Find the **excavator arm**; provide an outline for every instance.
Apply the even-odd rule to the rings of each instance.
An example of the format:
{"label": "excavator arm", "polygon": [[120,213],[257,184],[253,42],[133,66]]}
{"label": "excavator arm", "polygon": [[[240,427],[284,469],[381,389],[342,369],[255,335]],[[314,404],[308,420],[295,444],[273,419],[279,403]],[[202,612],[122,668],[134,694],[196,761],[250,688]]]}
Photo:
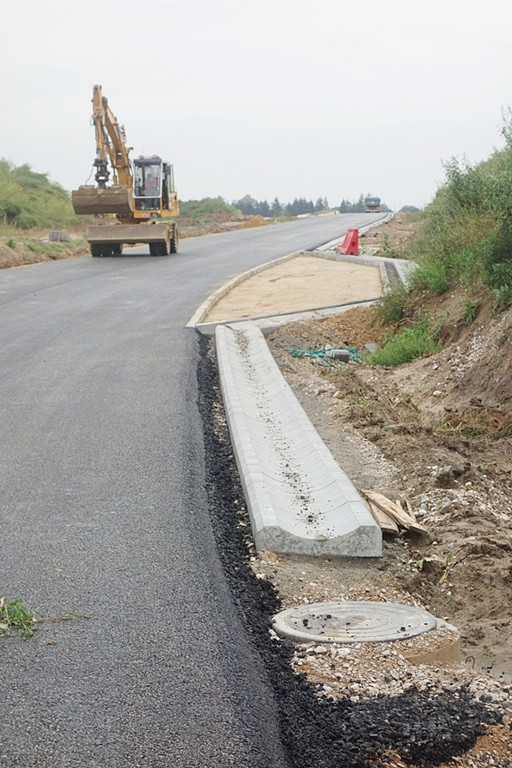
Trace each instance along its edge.
{"label": "excavator arm", "polygon": [[113,168],[113,184],[120,184],[129,188],[133,186],[129,153],[131,148],[127,147],[124,127],[120,125],[108,104],[107,98],[102,95],[102,89],[100,85],[95,85],[93,89],[93,110],[92,119],[95,127],[96,139],[96,158],[93,165],[97,168],[95,178],[99,186],[105,186],[109,178],[108,163]]}
{"label": "excavator arm", "polygon": [[[92,120],[95,128],[96,156],[93,165],[96,169],[95,178],[97,186],[84,185],[72,191],[72,203],[76,214],[115,214],[122,217],[131,216],[134,210],[133,181],[129,153],[131,148],[127,146],[124,127],[120,125],[108,104],[108,100],[102,94],[102,87],[96,84],[93,88],[93,111]],[[112,170],[113,184],[108,186],[110,175],[109,165]]]}

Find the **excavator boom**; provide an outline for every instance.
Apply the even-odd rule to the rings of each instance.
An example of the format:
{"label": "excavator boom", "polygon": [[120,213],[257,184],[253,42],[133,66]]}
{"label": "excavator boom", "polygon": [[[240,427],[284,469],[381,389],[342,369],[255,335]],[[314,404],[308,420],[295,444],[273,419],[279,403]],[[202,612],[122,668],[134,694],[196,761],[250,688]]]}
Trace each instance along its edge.
{"label": "excavator boom", "polygon": [[[98,186],[84,185],[77,190],[72,191],[72,203],[76,214],[114,214],[122,216],[130,216],[134,211],[133,184],[129,154],[130,148],[126,146],[126,137],[124,127],[119,124],[108,104],[107,98],[102,95],[101,85],[95,85],[93,89],[93,109],[92,120],[95,128],[96,148],[96,156],[93,164],[96,169],[95,179]],[[113,186],[107,186],[110,175],[109,166],[113,169]]]}

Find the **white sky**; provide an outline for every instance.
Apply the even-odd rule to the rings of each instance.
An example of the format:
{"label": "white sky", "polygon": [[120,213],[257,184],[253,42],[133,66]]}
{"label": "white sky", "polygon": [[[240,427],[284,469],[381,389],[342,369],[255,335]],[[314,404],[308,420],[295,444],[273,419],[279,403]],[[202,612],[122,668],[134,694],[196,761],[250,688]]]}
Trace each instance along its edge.
{"label": "white sky", "polygon": [[444,178],[443,163],[456,156],[480,162],[501,146],[502,111],[512,104],[511,6],[502,0],[344,0],[88,0],[79,4],[66,0],[24,0],[17,3],[1,1],[0,94],[1,106],[0,155],[16,165],[27,163],[69,190],[87,181],[94,156],[94,132],[90,125],[92,84],[100,83],[115,115],[126,129],[133,154],[158,154],[173,163],[181,200],[220,196],[229,202],[249,194],[259,200],[327,197],[331,205],[369,193],[379,195],[391,208],[429,203]]}

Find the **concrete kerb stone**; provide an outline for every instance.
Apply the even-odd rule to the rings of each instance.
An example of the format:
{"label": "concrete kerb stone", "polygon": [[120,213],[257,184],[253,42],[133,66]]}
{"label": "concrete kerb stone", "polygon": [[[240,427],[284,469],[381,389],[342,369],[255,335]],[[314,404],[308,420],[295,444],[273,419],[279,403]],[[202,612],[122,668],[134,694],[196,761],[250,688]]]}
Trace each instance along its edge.
{"label": "concrete kerb stone", "polygon": [[376,303],[380,297],[377,298],[331,306],[314,308],[307,310],[288,313],[282,313],[278,315],[270,315],[254,316],[249,319],[230,319],[201,323],[195,326],[196,330],[203,335],[213,335],[219,325],[224,325],[228,324],[232,327],[245,323],[250,322],[262,330],[269,332],[289,323],[300,320],[311,320],[316,319],[320,320],[324,318],[356,307],[369,306]]}
{"label": "concrete kerb stone", "polygon": [[297,554],[330,556],[379,557],[382,551],[382,534],[359,494],[321,439],[282,375],[269,350],[261,331],[252,322],[235,326],[221,325],[216,329],[217,356],[222,393],[234,452],[248,507],[256,549]]}

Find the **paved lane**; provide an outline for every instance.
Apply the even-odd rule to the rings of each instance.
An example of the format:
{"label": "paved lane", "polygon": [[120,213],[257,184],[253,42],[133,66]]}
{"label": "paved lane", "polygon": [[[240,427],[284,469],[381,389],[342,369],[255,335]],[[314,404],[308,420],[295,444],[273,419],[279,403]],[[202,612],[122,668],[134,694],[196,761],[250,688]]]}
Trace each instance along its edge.
{"label": "paved lane", "polygon": [[287,766],[280,741],[271,686],[262,663],[246,635],[224,579],[212,533],[205,494],[202,429],[197,407],[198,336],[184,325],[208,293],[233,274],[302,247],[314,247],[336,235],[357,224],[352,217],[339,216],[184,241],[179,254],[162,259],[134,254],[111,259],[80,258],[0,272],[0,377],[2,505],[0,516],[0,596],[21,597],[38,616],[50,617],[74,611],[90,618],[45,623],[31,641],[0,638],[0,765],[46,768],[74,767],[197,766]]}

